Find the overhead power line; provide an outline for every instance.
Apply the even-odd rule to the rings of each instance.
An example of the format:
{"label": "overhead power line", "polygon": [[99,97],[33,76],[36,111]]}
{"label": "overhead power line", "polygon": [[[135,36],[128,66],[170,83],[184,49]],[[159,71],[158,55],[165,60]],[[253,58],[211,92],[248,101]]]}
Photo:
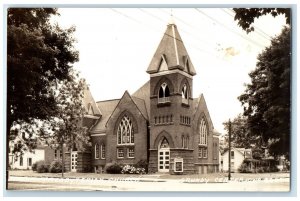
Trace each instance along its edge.
{"label": "overhead power line", "polygon": [[261,48],[265,47],[263,46],[265,45],[262,45],[252,40],[237,32],[232,30],[232,29],[226,26],[222,23],[210,16],[205,13],[197,8],[194,9],[197,11],[198,11],[198,13],[203,15],[210,19],[216,23],[220,25],[229,31],[235,34],[257,46]]}
{"label": "overhead power line", "polygon": [[[178,28],[182,33],[186,33],[186,34],[191,36],[197,40],[205,45],[210,47],[211,46],[214,44],[208,43],[208,42],[189,32],[184,29],[180,28]],[[149,12],[148,12],[143,9],[141,9],[139,10],[147,14],[148,15],[152,16],[152,17],[157,19],[158,20],[163,22],[166,23],[166,21],[154,15]],[[177,17],[172,16],[175,17],[173,18],[180,20],[178,21],[183,21],[181,20]],[[164,12],[168,14],[170,14],[170,13],[163,11]],[[160,8],[159,10],[161,10]]]}
{"label": "overhead power line", "polygon": [[[270,40],[272,37],[266,33],[261,29],[258,27],[254,25],[253,26],[257,32],[257,34],[267,39],[268,40]],[[226,9],[221,9],[230,16],[234,18],[235,14],[234,11],[228,8]]]}
{"label": "overhead power line", "polygon": [[[132,17],[121,12],[113,8],[111,8],[111,10],[117,13],[122,16],[127,18],[139,24],[141,24],[149,29],[151,29],[157,32],[161,32],[162,31],[158,29],[158,28],[146,25],[144,22],[137,20]],[[199,48],[193,44],[186,42],[184,43],[187,44],[191,47],[198,51],[203,52],[214,57],[218,59],[220,59],[227,62],[229,62],[222,58],[220,58],[216,55],[212,53],[205,50]],[[172,38],[174,38],[174,39],[182,42],[182,41],[176,38],[171,35],[164,33],[166,35]]]}

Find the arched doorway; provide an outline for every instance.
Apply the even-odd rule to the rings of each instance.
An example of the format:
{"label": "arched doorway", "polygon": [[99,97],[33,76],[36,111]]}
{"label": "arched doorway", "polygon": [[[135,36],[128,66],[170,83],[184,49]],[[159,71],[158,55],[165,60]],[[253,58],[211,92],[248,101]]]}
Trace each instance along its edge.
{"label": "arched doorway", "polygon": [[158,172],[169,172],[170,164],[170,148],[169,143],[165,137],[164,137],[159,145],[158,150]]}

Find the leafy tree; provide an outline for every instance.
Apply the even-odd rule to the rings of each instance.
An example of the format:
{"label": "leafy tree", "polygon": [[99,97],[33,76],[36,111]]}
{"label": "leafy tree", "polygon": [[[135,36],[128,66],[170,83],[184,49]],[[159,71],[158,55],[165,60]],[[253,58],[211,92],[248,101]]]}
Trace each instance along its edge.
{"label": "leafy tree", "polygon": [[[234,147],[240,148],[244,148],[248,149],[251,148],[252,152],[252,157],[256,159],[260,159],[260,158],[264,157],[264,149],[263,151],[264,144],[262,140],[262,137],[258,135],[253,135],[253,134],[249,128],[248,121],[247,117],[244,116],[240,114],[231,122],[231,145]],[[225,130],[229,131],[229,122],[224,122]],[[227,137],[227,144],[226,151],[228,148],[228,134]]]}
{"label": "leafy tree", "polygon": [[[85,80],[81,79],[77,81],[78,75],[74,73],[72,76],[75,76],[69,81],[67,80],[59,83],[58,92],[55,96],[55,100],[57,104],[57,115],[53,116],[49,121],[44,121],[39,130],[39,137],[45,141],[49,146],[56,147],[60,147],[61,152],[65,153],[64,146],[65,144],[68,150],[74,150],[85,151],[88,145],[90,145],[89,137],[87,132],[87,128],[84,126],[83,121],[84,108],[83,104],[84,88],[86,85]],[[65,163],[64,155],[63,153],[62,162],[64,168]],[[62,167],[62,177],[63,175],[63,169]]]}
{"label": "leafy tree", "polygon": [[266,48],[258,57],[256,69],[249,74],[251,80],[251,84],[248,84],[244,93],[239,98],[244,108],[244,114],[247,118],[248,125],[251,133],[258,136],[262,136],[264,142],[269,142],[270,146],[270,153],[276,156],[277,155],[285,154],[288,158],[290,146],[290,62],[291,58],[290,39],[290,27],[285,27],[280,35],[272,39],[270,47]]}
{"label": "leafy tree", "polygon": [[26,123],[31,124],[37,119],[43,120],[55,115],[57,110],[53,88],[58,81],[71,79],[69,73],[73,63],[78,61],[78,52],[74,50],[73,45],[75,41],[72,35],[75,30],[74,26],[68,29],[62,29],[57,25],[51,25],[50,20],[51,16],[58,15],[57,9],[51,8],[9,8],[7,18],[7,121],[8,137],[12,127],[16,124]]}
{"label": "leafy tree", "polygon": [[253,24],[255,19],[260,17],[264,15],[270,14],[274,17],[275,17],[282,14],[283,15],[285,16],[286,20],[286,24],[290,24],[291,23],[290,14],[290,9],[288,8],[233,8],[234,12],[236,13],[234,19],[238,21],[238,25],[241,27],[248,33],[252,31],[254,31],[254,26],[251,24]]}
{"label": "leafy tree", "polygon": [[[241,115],[238,115],[231,123],[231,142],[233,147],[242,148],[249,148],[253,147],[256,142],[257,138],[253,136],[252,136],[247,127],[247,121],[245,117]],[[229,131],[229,124],[227,121],[225,124],[224,122],[225,130]]]}
{"label": "leafy tree", "polygon": [[238,21],[238,25],[242,27],[248,33],[254,30],[253,24],[255,19],[267,14],[270,14],[275,17],[282,14],[285,16],[287,26],[283,28],[282,33],[278,36],[272,39],[271,45],[262,52],[258,57],[256,69],[249,74],[251,78],[251,84],[247,84],[245,93],[240,96],[239,99],[244,107],[244,114],[247,118],[247,122],[251,133],[254,135],[261,136],[264,144],[269,146],[269,152],[275,156],[283,154],[288,158],[289,157],[290,139],[290,68],[291,52],[290,45],[291,41],[290,37],[291,11],[289,8],[235,8],[234,10],[236,14],[234,19]]}
{"label": "leafy tree", "polygon": [[[48,120],[57,114],[58,108],[55,99],[55,93],[54,89],[58,82],[66,80],[71,81],[70,71],[74,62],[78,61],[78,52],[72,47],[75,40],[73,37],[74,27],[67,29],[62,29],[57,25],[53,25],[49,22],[52,15],[59,15],[56,8],[9,8],[7,14],[7,109],[7,115],[6,122],[7,136],[6,140],[7,148],[7,158],[6,156],[7,171],[9,166],[9,141],[14,139],[17,135],[11,135],[14,128],[18,125],[22,125],[22,128],[26,130],[25,125],[29,128],[34,125],[38,125],[39,120]],[[28,141],[32,136],[26,137],[22,132],[20,143],[26,143],[30,146],[34,146],[35,143]],[[9,173],[6,173],[7,178]]]}

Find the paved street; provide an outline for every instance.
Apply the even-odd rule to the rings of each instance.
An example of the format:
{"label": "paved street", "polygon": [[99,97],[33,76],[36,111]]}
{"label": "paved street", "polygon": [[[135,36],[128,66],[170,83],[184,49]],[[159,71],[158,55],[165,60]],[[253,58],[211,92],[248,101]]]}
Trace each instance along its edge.
{"label": "paved street", "polygon": [[25,177],[10,176],[8,186],[10,190],[26,190],[49,191],[251,191],[257,191],[272,192],[276,191],[285,192],[289,191],[289,178],[265,179],[264,180],[256,179],[247,180],[235,179],[231,181],[211,181],[203,179],[181,179],[177,180],[171,179],[153,179],[128,177],[105,179],[90,179],[86,178],[82,179],[78,179],[72,178],[73,179],[49,178]]}

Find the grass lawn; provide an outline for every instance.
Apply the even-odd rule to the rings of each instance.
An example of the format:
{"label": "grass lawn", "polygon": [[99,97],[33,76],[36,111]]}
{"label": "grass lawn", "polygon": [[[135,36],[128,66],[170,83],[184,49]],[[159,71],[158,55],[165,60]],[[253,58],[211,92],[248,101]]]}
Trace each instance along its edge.
{"label": "grass lawn", "polygon": [[[154,179],[183,179],[188,180],[205,178],[210,180],[208,181],[216,181],[217,178],[223,181],[228,178],[228,173],[215,173],[202,175],[200,174],[184,175],[180,175],[158,174],[160,173],[140,175],[134,174],[106,174],[86,173],[82,173],[68,172],[63,174],[65,178],[99,178],[103,179],[120,178],[126,178],[126,177]],[[290,173],[277,172],[279,173],[231,173],[232,180],[244,179],[258,179],[256,178],[262,179],[269,178],[267,179],[274,178],[290,178]],[[62,174],[60,173],[38,173],[31,170],[10,170],[9,173],[10,176],[38,177],[61,178]]]}

